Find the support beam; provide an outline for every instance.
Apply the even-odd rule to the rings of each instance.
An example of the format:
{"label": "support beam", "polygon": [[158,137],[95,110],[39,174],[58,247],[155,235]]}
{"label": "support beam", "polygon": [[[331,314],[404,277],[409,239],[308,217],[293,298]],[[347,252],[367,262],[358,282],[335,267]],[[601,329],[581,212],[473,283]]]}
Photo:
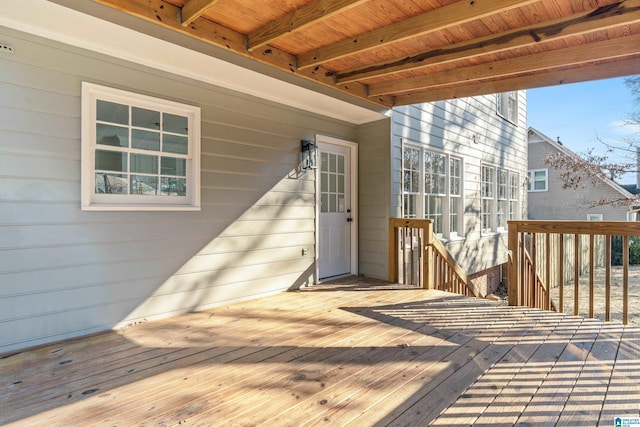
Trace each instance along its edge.
{"label": "support beam", "polygon": [[624,25],[634,24],[640,22],[640,0],[627,0],[609,7],[599,9],[528,26],[510,31],[471,40],[424,52],[410,57],[397,60],[380,62],[361,69],[341,72],[337,76],[337,83],[349,83],[423,68],[436,64],[443,64],[488,54],[500,53],[508,50],[528,47],[542,43],[559,40],[592,32],[605,30]]}
{"label": "support beam", "polygon": [[219,0],[187,0],[181,10],[181,14],[182,26],[186,27],[196,19],[200,17],[206,10],[214,6]]}
{"label": "support beam", "polygon": [[640,34],[589,44],[530,55],[494,62],[488,63],[405,79],[386,82],[369,86],[369,96],[376,96],[434,89],[444,86],[449,86],[467,82],[477,82],[512,77],[528,73],[537,73],[565,67],[575,67],[597,61],[611,61],[640,56]]}
{"label": "support beam", "polygon": [[339,13],[344,12],[370,0],[318,0],[299,9],[256,30],[248,35],[248,43],[250,51],[261,47],[286,34],[296,31],[301,30],[307,26],[321,22]]}
{"label": "support beam", "polygon": [[394,105],[398,106],[451,99],[482,95],[490,93],[499,93],[508,91],[550,86],[610,78],[627,76],[637,74],[640,69],[640,58],[636,58],[619,61],[601,63],[557,71],[552,71],[540,74],[517,77],[503,80],[482,82],[481,86],[475,82],[467,82],[462,85],[396,96]]}
{"label": "support beam", "polygon": [[329,61],[338,59],[393,43],[425,35],[450,27],[459,25],[491,15],[519,8],[535,2],[538,0],[476,0],[474,1],[458,1],[432,11],[348,39],[299,55],[298,60],[298,68],[303,69],[315,66]]}

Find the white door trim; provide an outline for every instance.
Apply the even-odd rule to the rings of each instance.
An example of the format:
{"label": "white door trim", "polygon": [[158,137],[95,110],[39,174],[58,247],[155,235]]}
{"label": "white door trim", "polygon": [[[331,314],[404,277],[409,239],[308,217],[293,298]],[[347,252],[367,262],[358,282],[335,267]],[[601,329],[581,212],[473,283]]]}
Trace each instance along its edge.
{"label": "white door trim", "polygon": [[[319,149],[324,145],[335,145],[348,148],[350,152],[351,194],[351,198],[350,202],[351,208],[351,216],[353,220],[351,224],[351,259],[350,274],[358,275],[358,230],[359,224],[358,213],[358,143],[320,134],[316,134],[315,139]],[[315,213],[315,243],[316,247],[315,256],[315,282],[319,284],[319,267],[318,263],[320,243],[319,244],[320,224],[320,199],[320,189],[319,168],[315,170],[315,179],[316,183],[315,192],[315,202],[316,206]]]}

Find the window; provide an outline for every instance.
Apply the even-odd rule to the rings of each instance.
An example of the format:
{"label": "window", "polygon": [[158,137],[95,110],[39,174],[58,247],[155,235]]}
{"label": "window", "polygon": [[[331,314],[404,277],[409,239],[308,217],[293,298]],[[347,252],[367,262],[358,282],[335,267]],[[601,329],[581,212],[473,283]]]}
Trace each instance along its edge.
{"label": "window", "polygon": [[514,172],[510,172],[509,177],[509,219],[512,220],[519,219],[519,174]]}
{"label": "window", "polygon": [[413,148],[405,148],[403,151],[403,218],[417,218],[417,201],[420,194],[420,150]]}
{"label": "window", "polygon": [[507,227],[507,220],[519,219],[519,174],[505,169],[498,168],[488,165],[482,165],[481,174],[481,232],[486,233],[494,231],[501,232],[505,231]]}
{"label": "window", "polygon": [[200,108],[83,82],[82,91],[82,209],[87,210],[200,210]]}
{"label": "window", "polygon": [[447,237],[454,237],[460,235],[463,224],[460,219],[462,214],[462,160],[442,153],[433,152],[406,145],[403,149],[403,217],[408,218],[423,218],[432,220],[435,233]]}
{"label": "window", "polygon": [[534,170],[529,170],[527,174],[528,180],[528,191],[531,192],[548,191],[548,169],[538,169]]}
{"label": "window", "polygon": [[493,221],[495,189],[495,168],[483,164],[481,174],[481,228],[482,232],[490,232],[493,228]]}
{"label": "window", "polygon": [[444,202],[446,198],[446,173],[445,169],[446,161],[446,156],[442,154],[424,152],[424,191],[425,195],[424,208],[424,218],[433,220],[433,231],[438,234],[443,234],[443,228]]}
{"label": "window", "polygon": [[462,205],[461,201],[462,191],[461,193],[462,183],[462,163],[460,159],[450,158],[449,163],[449,231],[450,236],[454,237],[458,235],[458,231],[461,225],[460,217],[460,213]]}
{"label": "window", "polygon": [[496,107],[498,115],[506,119],[515,124],[519,123],[518,122],[518,91],[511,91],[497,94],[497,100]]}
{"label": "window", "polygon": [[587,214],[587,221],[603,221],[603,214]]}

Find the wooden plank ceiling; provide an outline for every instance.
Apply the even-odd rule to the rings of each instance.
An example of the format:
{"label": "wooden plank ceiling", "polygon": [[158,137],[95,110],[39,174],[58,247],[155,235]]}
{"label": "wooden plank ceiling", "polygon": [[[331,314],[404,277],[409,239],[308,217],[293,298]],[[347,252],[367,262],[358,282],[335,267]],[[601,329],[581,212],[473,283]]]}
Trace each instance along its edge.
{"label": "wooden plank ceiling", "polygon": [[93,0],[103,4],[219,47],[386,107],[475,95],[636,74],[640,73],[640,0],[302,0]]}

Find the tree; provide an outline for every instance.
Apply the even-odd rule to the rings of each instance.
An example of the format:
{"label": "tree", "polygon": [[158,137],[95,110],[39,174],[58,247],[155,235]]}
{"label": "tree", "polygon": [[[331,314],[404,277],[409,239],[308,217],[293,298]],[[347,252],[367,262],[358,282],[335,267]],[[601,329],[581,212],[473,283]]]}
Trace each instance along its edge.
{"label": "tree", "polygon": [[[575,189],[584,188],[588,185],[599,186],[605,178],[616,180],[626,173],[637,172],[636,147],[640,147],[640,131],[629,138],[620,139],[614,144],[608,143],[599,139],[597,140],[606,147],[605,154],[597,154],[593,148],[582,155],[572,156],[559,152],[548,156],[545,160],[546,164],[559,171],[559,176],[564,188]],[[625,78],[625,84],[632,93],[637,109],[629,113],[624,125],[640,128],[640,75]],[[640,194],[630,199],[626,198],[612,199],[603,198],[591,202],[592,206],[609,204],[614,205],[640,205]],[[625,152],[630,160],[625,162],[610,161],[609,156],[615,152]]]}

